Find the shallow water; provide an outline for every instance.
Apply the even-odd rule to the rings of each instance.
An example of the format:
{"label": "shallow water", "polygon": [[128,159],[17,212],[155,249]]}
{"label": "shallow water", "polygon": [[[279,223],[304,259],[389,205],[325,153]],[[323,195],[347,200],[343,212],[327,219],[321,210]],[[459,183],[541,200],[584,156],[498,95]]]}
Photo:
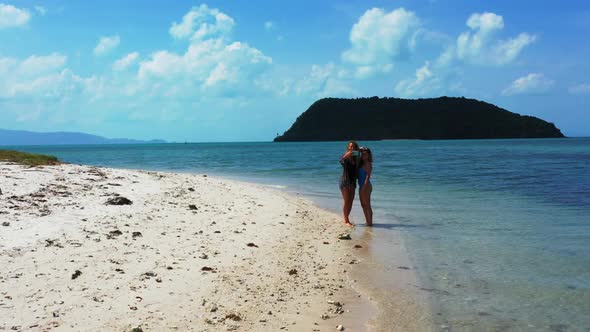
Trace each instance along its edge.
{"label": "shallow water", "polygon": [[[375,218],[376,247],[386,248],[395,234],[402,234],[410,256],[416,266],[424,291],[432,295],[436,326],[442,329],[471,330],[590,331],[590,139],[571,139],[432,141],[394,141],[362,142],[372,148],[374,154],[373,199]],[[114,167],[204,173],[264,183],[307,195],[326,208],[339,212],[341,202],[338,187],[340,167],[337,161],[345,146],[346,142],[315,142],[311,143],[219,143],[185,144],[18,147],[27,151],[52,154],[68,162]],[[397,265],[385,249],[374,254],[386,272]],[[353,222],[363,223],[361,209],[356,205],[353,212]]]}

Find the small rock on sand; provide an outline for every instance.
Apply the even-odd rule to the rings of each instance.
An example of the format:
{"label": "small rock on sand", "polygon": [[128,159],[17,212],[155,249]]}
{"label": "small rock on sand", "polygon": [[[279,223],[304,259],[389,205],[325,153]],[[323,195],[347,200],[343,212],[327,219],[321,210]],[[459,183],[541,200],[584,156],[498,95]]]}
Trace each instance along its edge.
{"label": "small rock on sand", "polygon": [[75,270],[75,273],[72,274],[71,279],[75,279],[79,277],[82,273],[80,270]]}
{"label": "small rock on sand", "polygon": [[10,226],[10,222],[5,221],[5,222],[2,223],[2,226],[7,226],[5,227]]}
{"label": "small rock on sand", "polygon": [[241,321],[242,319],[239,315],[234,313],[230,313],[225,316],[225,319],[230,319],[236,321]]}
{"label": "small rock on sand", "polygon": [[344,329],[343,325],[339,325],[335,328],[339,331],[343,331]]}
{"label": "small rock on sand", "polygon": [[125,197],[119,196],[120,197],[116,197],[108,199],[105,203],[105,205],[129,205],[133,204],[133,202]]}
{"label": "small rock on sand", "polygon": [[350,234],[346,233],[342,234],[341,233],[338,237],[338,239],[343,240],[351,240],[351,238]]}

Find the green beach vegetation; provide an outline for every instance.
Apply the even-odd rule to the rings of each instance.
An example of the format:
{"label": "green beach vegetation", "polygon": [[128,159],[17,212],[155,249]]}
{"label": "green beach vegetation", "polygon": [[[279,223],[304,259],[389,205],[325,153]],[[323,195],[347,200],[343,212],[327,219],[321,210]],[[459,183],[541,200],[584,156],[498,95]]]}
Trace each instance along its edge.
{"label": "green beach vegetation", "polygon": [[52,165],[56,165],[61,164],[57,157],[49,155],[27,153],[18,151],[10,150],[4,150],[0,149],[0,161],[6,161],[31,166]]}

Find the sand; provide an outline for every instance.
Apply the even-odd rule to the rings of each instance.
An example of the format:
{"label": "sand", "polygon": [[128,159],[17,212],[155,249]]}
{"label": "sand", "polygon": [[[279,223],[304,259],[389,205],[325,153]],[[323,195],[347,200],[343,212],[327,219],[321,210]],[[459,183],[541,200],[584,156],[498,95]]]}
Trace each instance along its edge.
{"label": "sand", "polygon": [[[366,321],[372,316],[369,302],[353,290],[346,273],[356,262],[351,253],[354,240],[339,240],[337,236],[347,230],[338,215],[319,209],[308,201],[264,186],[193,174],[178,174],[102,168],[67,164],[35,168],[1,163],[0,172],[0,330],[61,331],[130,331],[138,326],[144,331],[208,331],[231,330],[249,331],[284,330],[329,331],[341,324],[348,330],[364,330]],[[131,205],[106,205],[107,200],[119,197],[131,200]]]}

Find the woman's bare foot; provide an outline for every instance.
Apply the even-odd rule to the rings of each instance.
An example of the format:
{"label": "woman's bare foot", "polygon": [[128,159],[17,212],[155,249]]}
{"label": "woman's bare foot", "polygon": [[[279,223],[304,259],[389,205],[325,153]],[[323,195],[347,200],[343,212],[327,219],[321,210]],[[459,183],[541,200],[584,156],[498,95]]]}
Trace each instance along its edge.
{"label": "woman's bare foot", "polygon": [[349,227],[354,227],[354,224],[353,224],[349,222],[344,222],[345,225]]}
{"label": "woman's bare foot", "polygon": [[372,227],[374,225],[371,223],[366,223],[367,228],[368,227]]}

